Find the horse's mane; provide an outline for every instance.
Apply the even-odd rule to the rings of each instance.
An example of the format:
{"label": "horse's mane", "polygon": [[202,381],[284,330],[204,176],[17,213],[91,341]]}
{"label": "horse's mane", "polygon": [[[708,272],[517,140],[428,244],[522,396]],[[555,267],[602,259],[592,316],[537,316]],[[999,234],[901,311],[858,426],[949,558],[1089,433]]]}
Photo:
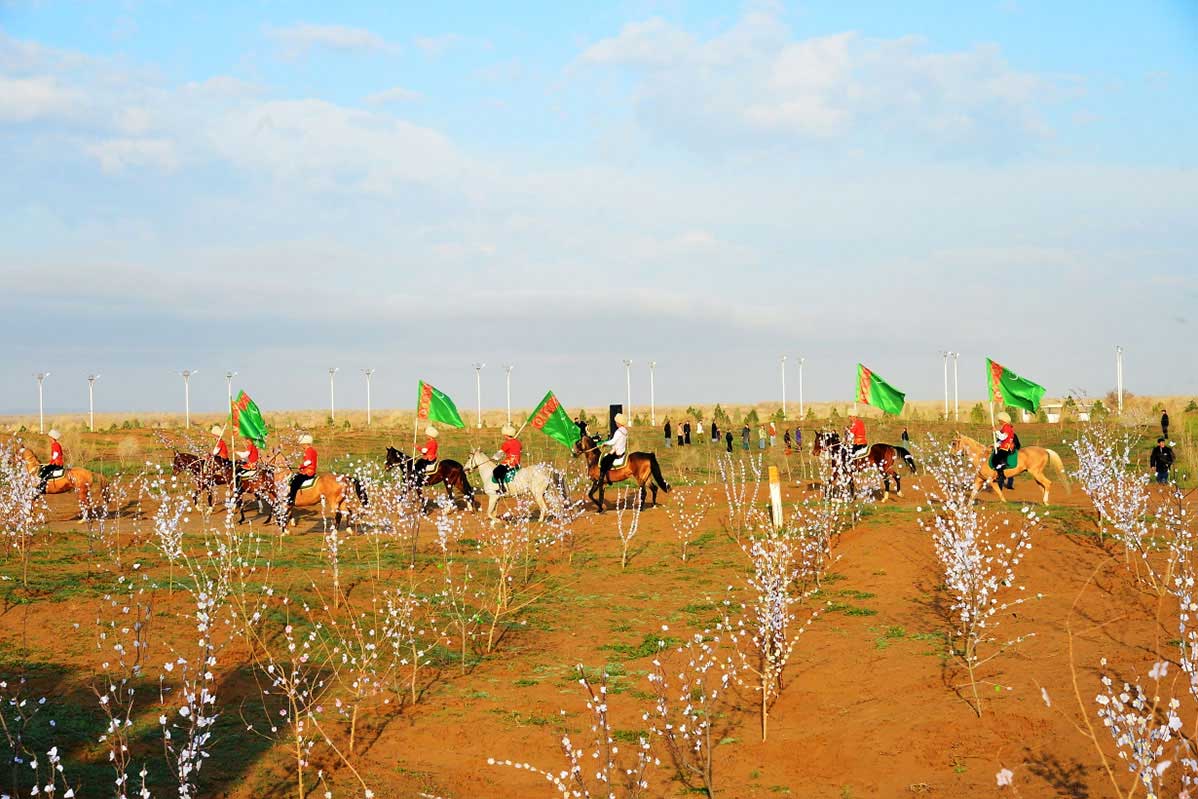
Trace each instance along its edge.
{"label": "horse's mane", "polygon": [[957,431],[956,436],[959,441],[966,442],[970,444],[974,445],[978,447],[984,447],[981,443],[971,437]]}

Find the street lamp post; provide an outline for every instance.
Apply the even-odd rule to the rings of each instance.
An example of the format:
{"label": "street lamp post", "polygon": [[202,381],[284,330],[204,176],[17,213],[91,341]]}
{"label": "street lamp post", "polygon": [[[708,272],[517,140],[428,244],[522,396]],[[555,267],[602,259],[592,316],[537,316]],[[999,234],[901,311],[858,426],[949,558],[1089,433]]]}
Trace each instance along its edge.
{"label": "street lamp post", "polygon": [[89,389],[89,432],[94,432],[94,383],[102,376],[99,374],[91,374],[87,378]]}
{"label": "street lamp post", "polygon": [[1116,356],[1116,380],[1117,410],[1121,416],[1123,412],[1123,358],[1124,350],[1122,346],[1116,346],[1115,350]]}
{"label": "street lamp post", "polygon": [[227,388],[227,400],[231,409],[232,406],[232,392],[231,387],[233,378],[240,374],[236,371],[230,370],[225,373],[225,376]]}
{"label": "street lamp post", "polygon": [[190,404],[189,385],[190,377],[198,373],[198,370],[190,370],[186,369],[178,372],[183,378],[185,389],[185,429],[190,429]]}
{"label": "street lamp post", "polygon": [[507,423],[511,425],[511,373],[514,367],[512,364],[504,364],[503,367],[505,371],[506,385],[506,409]]}
{"label": "street lamp post", "polygon": [[948,377],[948,360],[951,353],[946,350],[940,352],[943,359],[943,378],[944,410],[943,415],[946,422],[949,418],[949,400]]}
{"label": "street lamp post", "polygon": [[626,394],[625,415],[627,420],[631,425],[631,392],[630,369],[632,361],[628,359],[624,359],[623,362],[626,368]]}
{"label": "street lamp post", "polygon": [[339,371],[339,367],[330,367],[328,371],[330,379],[330,420],[335,422],[335,374]]}
{"label": "street lamp post", "polygon": [[481,405],[481,369],[487,365],[483,362],[477,362],[472,365],[476,372],[476,428],[482,429]]}
{"label": "street lamp post", "polygon": [[655,373],[656,361],[649,361],[648,363],[650,370],[650,407],[651,417],[650,421],[652,426],[656,426],[655,409]]}
{"label": "street lamp post", "polygon": [[953,386],[954,408],[954,421],[960,422],[959,409],[959,381],[958,366],[959,352],[952,353],[953,361]]}
{"label": "street lamp post", "polygon": [[798,359],[799,389],[799,412],[800,422],[804,417],[804,390],[803,369],[806,358],[800,357]]}
{"label": "street lamp post", "polygon": [[39,432],[45,434],[44,424],[43,399],[43,385],[45,378],[49,376],[50,371],[34,374],[38,385],[39,419]]}
{"label": "street lamp post", "polygon": [[786,368],[787,356],[783,354],[780,359],[781,369],[781,401],[783,418],[787,419],[786,396]]}
{"label": "street lamp post", "polygon": [[367,425],[370,426],[372,421],[371,390],[371,379],[376,370],[373,368],[366,368],[362,370],[366,380],[366,394],[367,416]]}

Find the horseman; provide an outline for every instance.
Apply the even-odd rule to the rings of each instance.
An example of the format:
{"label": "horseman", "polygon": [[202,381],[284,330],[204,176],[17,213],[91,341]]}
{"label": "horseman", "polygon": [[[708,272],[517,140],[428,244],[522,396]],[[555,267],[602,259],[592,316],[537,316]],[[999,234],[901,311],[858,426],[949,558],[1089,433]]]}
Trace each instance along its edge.
{"label": "horseman", "polygon": [[230,458],[228,446],[223,437],[224,429],[218,425],[213,425],[210,429],[210,433],[216,437],[217,441],[211,452],[211,455],[217,463],[219,467],[228,467],[230,464]]}
{"label": "horseman", "polygon": [[506,484],[510,479],[509,474],[513,475],[519,469],[522,450],[522,445],[516,436],[516,429],[510,424],[505,424],[501,430],[504,440],[501,445],[500,452],[496,454],[499,464],[495,467],[492,478],[500,494],[506,493]]}
{"label": "horseman", "polygon": [[860,457],[864,457],[868,450],[868,442],[864,420],[858,416],[852,414],[849,418],[849,425],[846,431],[846,441],[850,446],[851,453],[850,458],[855,459]]}
{"label": "horseman", "polygon": [[439,431],[431,425],[426,428],[427,440],[419,450],[419,456],[416,460],[413,467],[413,477],[422,476],[427,473],[433,473],[438,467],[438,439]]}
{"label": "horseman", "polygon": [[301,485],[306,481],[315,477],[317,473],[318,456],[313,444],[313,437],[309,434],[304,434],[299,438],[299,443],[305,445],[302,463],[290,480],[288,506],[289,511],[293,507]]}
{"label": "horseman", "polygon": [[603,455],[600,461],[600,468],[599,481],[600,485],[604,484],[613,465],[616,460],[625,457],[627,450],[628,431],[626,418],[623,413],[617,413],[614,418],[616,429],[609,440],[600,443],[598,447],[610,447],[609,452]]}
{"label": "horseman", "polygon": [[1000,488],[1013,489],[1013,477],[1005,477],[1005,469],[1007,468],[1010,455],[1017,449],[1018,440],[1013,427],[1011,417],[1006,411],[996,414],[996,420],[1002,423],[1000,428],[994,432],[995,444],[995,451],[990,458],[990,464],[997,474],[997,483]]}
{"label": "horseman", "polygon": [[252,439],[246,439],[246,449],[236,453],[239,460],[237,473],[239,478],[249,477],[253,475],[257,472],[260,453],[255,443]]}
{"label": "horseman", "polygon": [[59,441],[61,433],[56,429],[52,429],[46,434],[50,440],[50,458],[48,463],[39,469],[39,479],[38,494],[44,494],[49,480],[65,470],[65,458],[63,449]]}

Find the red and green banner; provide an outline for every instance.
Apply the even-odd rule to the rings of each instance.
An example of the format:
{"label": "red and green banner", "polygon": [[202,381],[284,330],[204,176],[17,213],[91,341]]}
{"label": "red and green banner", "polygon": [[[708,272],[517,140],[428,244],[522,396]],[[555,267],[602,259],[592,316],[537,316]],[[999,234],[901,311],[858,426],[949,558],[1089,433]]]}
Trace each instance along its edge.
{"label": "red and green banner", "polygon": [[257,405],[245,391],[240,391],[231,405],[231,413],[232,423],[242,437],[253,441],[256,446],[264,447],[268,429]]}
{"label": "red and green banner", "polygon": [[572,420],[553,393],[549,391],[525,423],[567,447],[572,448],[580,440],[581,436],[578,426]]}
{"label": "red and green banner", "polygon": [[450,397],[424,381],[418,381],[418,395],[417,416],[420,421],[430,420],[459,428],[466,427],[456,406]]}
{"label": "red and green banner", "polygon": [[867,404],[877,408],[888,414],[897,415],[902,412],[905,402],[905,394],[892,386],[859,362],[857,369],[857,402]]}
{"label": "red and green banner", "polygon": [[1034,413],[1039,410],[1040,402],[1046,390],[1043,386],[1021,377],[991,359],[987,359],[987,377],[990,400],[1000,406],[1012,406]]}

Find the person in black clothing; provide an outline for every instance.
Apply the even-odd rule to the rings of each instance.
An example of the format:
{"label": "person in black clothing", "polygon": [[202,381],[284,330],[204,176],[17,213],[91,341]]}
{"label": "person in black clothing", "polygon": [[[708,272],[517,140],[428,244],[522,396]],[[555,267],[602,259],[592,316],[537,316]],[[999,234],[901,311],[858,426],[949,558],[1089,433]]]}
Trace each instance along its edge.
{"label": "person in black clothing", "polygon": [[1156,482],[1163,485],[1168,483],[1169,472],[1174,462],[1174,453],[1164,437],[1159,437],[1156,445],[1153,449],[1150,459],[1150,466],[1156,470]]}
{"label": "person in black clothing", "polygon": [[726,449],[728,453],[733,453],[733,433],[729,429],[725,434]]}
{"label": "person in black clothing", "polygon": [[588,435],[587,427],[587,423],[581,412],[575,419],[574,421],[579,430],[580,437],[584,437]]}
{"label": "person in black clothing", "polygon": [[906,443],[909,443],[910,440],[908,430],[905,425],[901,435],[901,440]]}
{"label": "person in black clothing", "polygon": [[1166,438],[1168,437],[1169,417],[1166,409],[1162,409],[1162,414],[1160,422],[1161,424],[1162,436]]}
{"label": "person in black clothing", "polygon": [[664,424],[664,433],[665,447],[668,448],[672,446],[672,425],[667,417]]}
{"label": "person in black clothing", "polygon": [[691,425],[689,421],[684,423],[682,430],[684,442],[683,440],[684,445],[691,445],[691,435],[692,429]]}
{"label": "person in black clothing", "polygon": [[714,418],[711,425],[711,441],[719,443],[720,439],[720,435],[718,426]]}

